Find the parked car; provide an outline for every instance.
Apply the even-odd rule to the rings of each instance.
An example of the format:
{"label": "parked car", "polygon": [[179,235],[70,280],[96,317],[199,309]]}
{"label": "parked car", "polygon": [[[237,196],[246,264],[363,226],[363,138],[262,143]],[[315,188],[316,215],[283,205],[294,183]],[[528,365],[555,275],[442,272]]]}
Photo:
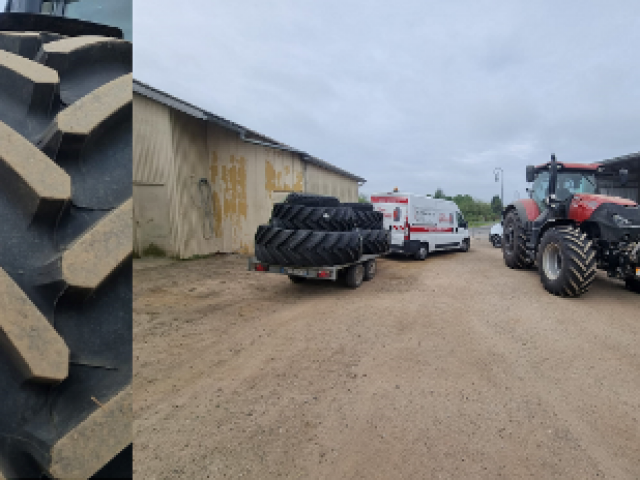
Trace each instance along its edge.
{"label": "parked car", "polygon": [[501,248],[502,243],[502,239],[503,229],[502,222],[494,224],[490,231],[489,240],[495,248]]}

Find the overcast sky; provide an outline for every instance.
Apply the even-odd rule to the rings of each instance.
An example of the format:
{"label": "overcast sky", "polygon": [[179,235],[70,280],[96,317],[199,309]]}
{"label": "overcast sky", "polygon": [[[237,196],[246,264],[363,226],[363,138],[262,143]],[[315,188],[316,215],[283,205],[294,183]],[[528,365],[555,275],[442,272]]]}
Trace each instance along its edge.
{"label": "overcast sky", "polygon": [[505,169],[505,201],[525,196],[525,165],[545,162],[554,151],[559,160],[590,162],[640,151],[640,1],[426,1],[268,0],[235,1],[187,0],[136,0],[134,7],[134,76],[139,80],[228,119],[307,152],[368,180],[360,191],[367,194],[398,188],[415,193],[433,193],[439,186],[449,195],[467,193],[487,201],[501,189],[492,174],[495,166]]}

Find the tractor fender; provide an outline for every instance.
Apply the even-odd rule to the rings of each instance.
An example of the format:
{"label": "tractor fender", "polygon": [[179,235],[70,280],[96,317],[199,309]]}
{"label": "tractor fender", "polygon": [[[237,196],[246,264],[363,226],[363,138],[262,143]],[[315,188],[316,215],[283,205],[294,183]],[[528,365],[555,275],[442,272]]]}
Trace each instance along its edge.
{"label": "tractor fender", "polygon": [[534,200],[530,199],[524,199],[520,200],[517,200],[507,206],[503,212],[503,220],[509,212],[513,210],[517,212],[523,223],[535,221],[534,220],[538,217],[540,213],[538,206]]}

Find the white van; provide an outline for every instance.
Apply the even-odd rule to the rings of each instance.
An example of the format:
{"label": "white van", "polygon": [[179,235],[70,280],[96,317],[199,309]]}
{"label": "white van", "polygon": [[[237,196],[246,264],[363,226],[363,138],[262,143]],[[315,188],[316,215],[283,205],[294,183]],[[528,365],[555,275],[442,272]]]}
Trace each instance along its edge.
{"label": "white van", "polygon": [[384,228],[391,231],[391,252],[398,252],[413,256],[417,259],[424,260],[429,252],[441,250],[458,249],[462,251],[468,251],[470,246],[470,237],[468,229],[468,224],[464,219],[457,205],[451,201],[406,193],[392,192],[371,195],[371,201],[375,210],[384,213]]}

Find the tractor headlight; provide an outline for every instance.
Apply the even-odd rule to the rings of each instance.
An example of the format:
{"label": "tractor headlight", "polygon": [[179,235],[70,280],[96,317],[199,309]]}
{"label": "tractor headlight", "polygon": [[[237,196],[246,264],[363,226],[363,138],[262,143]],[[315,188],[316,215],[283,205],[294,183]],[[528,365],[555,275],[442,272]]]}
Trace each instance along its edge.
{"label": "tractor headlight", "polygon": [[612,215],[614,221],[618,226],[623,227],[631,225],[631,221],[617,214],[613,214],[613,217]]}

